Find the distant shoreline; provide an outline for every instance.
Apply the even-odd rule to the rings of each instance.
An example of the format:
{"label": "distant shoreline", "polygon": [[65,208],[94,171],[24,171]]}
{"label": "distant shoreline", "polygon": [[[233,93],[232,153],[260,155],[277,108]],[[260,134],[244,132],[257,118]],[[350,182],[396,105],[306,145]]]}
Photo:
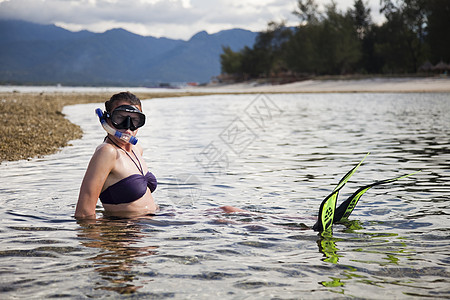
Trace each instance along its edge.
{"label": "distant shoreline", "polygon": [[155,93],[159,96],[176,95],[186,93],[224,94],[233,93],[353,93],[357,92],[366,93],[377,93],[396,92],[400,93],[441,92],[450,92],[450,76],[436,76],[434,77],[371,77],[359,79],[350,78],[332,77],[324,79],[313,79],[284,84],[270,84],[256,81],[258,80],[239,83],[215,84],[209,84],[205,86],[192,86],[181,88],[158,88],[136,87],[110,87],[56,86],[40,86],[0,85],[0,93],[8,93],[12,92],[27,93],[73,93],[96,94],[100,93],[111,94],[126,90],[136,93],[147,94],[152,98]]}
{"label": "distant shoreline", "polygon": [[266,84],[260,85],[256,82],[251,82],[201,87],[199,87],[195,90],[204,92],[213,91],[217,93],[233,92],[240,93],[421,93],[450,92],[450,76],[441,77],[415,77],[393,78],[376,77],[372,78],[358,79],[336,79],[308,80],[279,85],[274,85]]}
{"label": "distant shoreline", "polygon": [[66,146],[72,140],[81,138],[83,134],[79,126],[69,122],[62,113],[63,107],[67,105],[90,103],[101,103],[107,100],[113,94],[117,92],[127,90],[134,93],[141,99],[194,96],[217,94],[275,93],[450,93],[450,77],[434,77],[432,78],[376,78],[356,80],[310,80],[281,85],[258,85],[252,82],[224,85],[213,85],[180,89],[158,89],[134,87],[104,87],[100,88],[86,87],[66,87],[56,86],[50,87],[0,86],[0,115],[3,121],[2,135],[0,135],[0,164],[6,161],[12,161],[37,157],[54,153]]}

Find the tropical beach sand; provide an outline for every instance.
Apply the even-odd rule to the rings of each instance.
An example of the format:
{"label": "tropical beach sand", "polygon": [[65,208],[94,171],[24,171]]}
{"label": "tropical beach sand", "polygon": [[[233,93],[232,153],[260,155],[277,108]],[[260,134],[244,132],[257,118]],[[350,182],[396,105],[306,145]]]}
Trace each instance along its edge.
{"label": "tropical beach sand", "polygon": [[355,92],[364,93],[379,93],[399,92],[403,93],[420,92],[450,92],[450,77],[429,77],[425,78],[381,78],[359,79],[346,79],[338,80],[334,79],[328,80],[308,80],[280,85],[261,85],[245,83],[240,84],[220,85],[205,87],[198,90],[205,92],[209,91],[220,92],[275,93],[351,93]]}
{"label": "tropical beach sand", "polygon": [[[69,122],[62,113],[63,107],[67,105],[89,103],[100,103],[110,98],[112,92],[98,92],[67,88],[62,93],[59,88],[52,89],[35,87],[31,89],[20,89],[1,87],[0,92],[0,116],[3,121],[3,128],[0,137],[0,162],[34,158],[53,153],[66,146],[72,140],[81,138],[82,134],[80,127]],[[141,99],[172,97],[212,94],[257,93],[328,93],[337,92],[341,93],[368,92],[399,92],[403,93],[412,92],[432,92],[450,93],[450,79],[446,77],[437,77],[435,78],[409,78],[381,79],[377,78],[358,80],[310,80],[281,85],[258,85],[251,83],[224,85],[213,85],[161,92],[150,89],[136,88],[135,94]],[[50,135],[52,138],[44,138]]]}

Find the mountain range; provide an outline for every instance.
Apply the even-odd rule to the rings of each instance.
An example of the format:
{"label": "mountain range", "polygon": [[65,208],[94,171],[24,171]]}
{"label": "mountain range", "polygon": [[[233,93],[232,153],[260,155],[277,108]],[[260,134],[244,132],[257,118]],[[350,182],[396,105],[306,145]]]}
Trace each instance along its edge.
{"label": "mountain range", "polygon": [[204,83],[210,81],[212,77],[220,74],[220,56],[223,46],[228,46],[234,51],[253,46],[257,33],[241,29],[226,30],[213,34],[202,31],[196,34],[186,41],[182,40],[137,35],[122,29],[112,29],[100,34],[87,31],[72,32],[53,25],[45,25],[13,20],[0,20],[0,84],[52,84],[75,85],[117,85],[154,86],[161,83],[194,82]]}

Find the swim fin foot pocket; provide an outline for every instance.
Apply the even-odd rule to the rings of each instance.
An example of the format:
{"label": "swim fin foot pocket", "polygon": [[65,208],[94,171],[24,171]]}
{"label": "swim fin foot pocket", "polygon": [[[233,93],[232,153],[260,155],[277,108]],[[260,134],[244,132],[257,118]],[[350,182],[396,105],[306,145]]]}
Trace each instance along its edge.
{"label": "swim fin foot pocket", "polygon": [[348,218],[356,206],[362,195],[372,187],[388,183],[405,178],[419,172],[416,172],[394,178],[378,181],[360,188],[346,200],[336,209],[336,205],[338,194],[339,192],[362,163],[364,161],[368,154],[342,178],[331,194],[324,199],[319,207],[318,220],[312,230],[321,232],[331,230],[333,224],[343,222],[348,220]]}

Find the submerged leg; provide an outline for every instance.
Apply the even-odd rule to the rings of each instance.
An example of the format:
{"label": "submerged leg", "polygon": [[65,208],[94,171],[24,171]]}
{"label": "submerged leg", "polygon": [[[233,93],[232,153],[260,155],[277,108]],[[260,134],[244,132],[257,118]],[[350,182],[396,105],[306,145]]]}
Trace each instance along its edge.
{"label": "submerged leg", "polygon": [[247,212],[244,210],[236,207],[230,206],[223,206],[219,208],[222,209],[225,213],[242,212]]}

